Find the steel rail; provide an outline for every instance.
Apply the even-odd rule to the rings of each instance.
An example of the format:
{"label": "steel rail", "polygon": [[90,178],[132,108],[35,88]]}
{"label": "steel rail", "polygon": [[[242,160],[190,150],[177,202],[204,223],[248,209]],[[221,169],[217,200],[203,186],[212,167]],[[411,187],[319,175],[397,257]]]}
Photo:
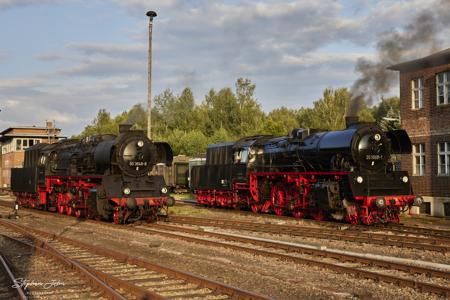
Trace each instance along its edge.
{"label": "steel rail", "polygon": [[[27,226],[15,224],[9,221],[0,220],[0,223],[10,228],[26,233],[33,233],[34,235],[43,236],[51,240],[58,241],[77,247],[83,248],[99,255],[115,259],[121,262],[131,264],[161,273],[196,284],[202,287],[210,289],[215,292],[228,295],[233,298],[244,299],[267,300],[271,298],[254,293],[211,280],[186,272],[179,271],[175,269],[152,263],[114,250],[92,245],[79,241],[57,235]],[[157,299],[159,298],[148,297],[148,299]],[[100,223],[105,224],[102,222],[92,222],[97,224]],[[118,229],[123,226],[117,225]]]}
{"label": "steel rail", "polygon": [[403,233],[417,234],[430,235],[450,239],[450,232],[449,230],[437,229],[421,227],[413,226],[409,226],[392,223],[393,224],[387,224],[382,228],[396,232]]}
{"label": "steel rail", "polygon": [[[30,243],[25,241],[2,234],[3,237],[18,244],[31,248],[34,252],[51,258],[58,261],[62,264],[69,268],[74,270],[80,275],[94,288],[101,290],[104,295],[110,299],[117,300],[127,300],[122,295],[113,289],[104,281],[99,279],[99,277],[95,275],[85,266],[67,257],[44,241],[40,240],[35,237],[33,237],[35,244]],[[4,221],[0,220],[0,224],[12,228],[4,223]]]}
{"label": "steel rail", "polygon": [[[378,235],[383,236],[388,236],[388,238],[395,239],[395,236],[377,233],[372,233],[369,231],[380,230],[385,230],[402,234],[413,234],[434,237],[434,239],[430,239],[431,243],[440,244],[445,244],[450,245],[450,231],[446,230],[412,226],[406,226],[399,224],[390,223],[390,224],[367,226],[344,224],[335,222],[323,221],[318,221],[306,219],[302,219],[302,221],[314,224],[325,228],[324,230],[338,230],[341,232],[354,232],[354,235],[358,235],[362,234],[367,235],[374,236]],[[293,220],[293,217],[270,215],[263,215],[266,217],[276,220],[285,220],[283,219]],[[0,199],[0,206],[4,206],[13,208],[15,202]],[[56,216],[62,216],[60,215],[40,210],[21,207],[21,209],[29,210],[38,213],[47,213]],[[287,225],[267,224],[266,225],[294,227],[297,231],[300,226],[296,225]],[[410,240],[410,244],[417,243],[416,237],[404,237]],[[248,214],[252,216],[256,214],[243,211],[231,211],[240,214]],[[169,219],[183,218],[184,216],[171,215]],[[230,211],[220,210],[223,212],[232,212]],[[321,228],[312,228],[318,230],[322,230]]]}
{"label": "steel rail", "polygon": [[[428,228],[424,227],[408,226],[401,224],[392,223],[384,224],[375,224],[370,226],[362,225],[355,225],[333,221],[321,220],[323,221],[318,221],[310,219],[301,219],[301,221],[329,228],[348,229],[365,232],[377,229],[385,230],[387,229],[393,232],[401,233],[420,234],[446,238],[450,238],[450,230]],[[247,216],[258,216],[258,214],[246,211],[238,210],[225,210],[219,207],[206,207],[219,210],[223,213],[235,213]],[[263,216],[270,219],[279,220],[287,220],[291,221],[296,219],[291,216],[280,216],[269,214],[264,214]],[[186,201],[182,200],[177,202],[185,205],[202,206],[201,204],[197,204],[195,200],[191,201]]]}
{"label": "steel rail", "polygon": [[[182,216],[170,216],[169,222],[194,225],[209,226],[232,229],[244,230],[280,234],[286,234],[296,236],[345,241],[374,244],[389,246],[393,246],[423,250],[427,250],[445,253],[450,251],[450,246],[442,244],[434,244],[438,242],[432,238],[431,243],[422,243],[428,239],[424,238],[421,239],[409,237],[393,236],[380,234],[340,231],[318,228],[304,227],[289,225],[267,224],[243,221],[190,217]],[[402,241],[403,237],[407,241]]]}
{"label": "steel rail", "polygon": [[376,266],[389,269],[394,269],[412,274],[423,274],[430,276],[438,277],[450,280],[450,273],[435,269],[416,266],[388,261],[373,258],[354,256],[349,254],[332,252],[323,250],[304,247],[297,245],[292,245],[270,241],[257,240],[238,236],[234,236],[213,232],[175,226],[156,224],[158,225],[147,225],[147,227],[168,230],[172,232],[182,232],[186,233],[212,237],[232,241],[252,244],[264,247],[287,251],[323,257],[327,257],[346,262],[355,262],[364,264],[370,266]]}
{"label": "steel rail", "polygon": [[[13,273],[6,260],[6,257],[0,253],[0,260],[1,266],[3,270],[6,274],[12,287],[16,282],[16,278]],[[23,290],[21,286],[15,286],[15,288],[18,298],[22,300],[26,300],[28,299]]]}
{"label": "steel rail", "polygon": [[[143,229],[135,227],[133,230],[145,233],[149,233],[163,235],[163,236],[206,245],[231,249],[256,255],[260,255],[264,257],[270,257],[285,261],[290,261],[296,263],[310,265],[328,269],[340,273],[344,273],[367,279],[371,279],[377,281],[381,281],[396,284],[402,287],[409,287],[424,292],[428,292],[440,295],[446,297],[450,297],[450,288],[443,286],[421,282],[415,280],[378,273],[354,268],[344,266],[336,264],[298,257],[286,254],[282,254],[270,251],[262,250],[231,244],[197,238],[151,228],[159,226],[160,225],[149,225],[148,228]],[[409,266],[412,270],[413,266]]]}

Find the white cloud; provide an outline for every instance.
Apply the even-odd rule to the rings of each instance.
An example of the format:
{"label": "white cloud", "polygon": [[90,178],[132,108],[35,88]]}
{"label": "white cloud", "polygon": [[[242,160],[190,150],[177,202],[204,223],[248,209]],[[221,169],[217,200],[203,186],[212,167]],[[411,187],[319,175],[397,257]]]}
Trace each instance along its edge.
{"label": "white cloud", "polygon": [[0,0],[0,10],[5,9],[16,7],[31,5],[38,5],[56,3],[61,3],[65,1],[61,0]]}
{"label": "white cloud", "polygon": [[18,79],[0,79],[0,90],[12,89],[31,88],[36,87],[34,86],[38,85],[41,80],[37,78],[22,78]]}
{"label": "white cloud", "polygon": [[135,55],[142,56],[146,53],[147,49],[147,44],[122,44],[100,43],[77,43],[73,42],[67,44],[66,47],[70,49],[75,49],[89,56],[94,55],[99,55],[101,54],[111,56],[126,56]]}
{"label": "white cloud", "polygon": [[291,66],[305,67],[309,67],[326,64],[346,63],[348,64],[354,63],[360,58],[371,59],[375,56],[367,53],[333,53],[313,52],[301,56],[285,55],[281,57],[281,63]]}
{"label": "white cloud", "polygon": [[34,55],[34,58],[41,61],[47,62],[60,61],[68,59],[68,57],[64,55],[52,53],[40,53],[42,54],[38,54]]}
{"label": "white cloud", "polygon": [[137,60],[128,59],[124,58],[120,59],[107,57],[103,57],[101,58],[85,58],[76,65],[66,68],[64,68],[58,71],[58,74],[66,76],[91,76],[96,77],[113,76],[123,74],[132,74],[139,73],[145,70],[145,64]]}

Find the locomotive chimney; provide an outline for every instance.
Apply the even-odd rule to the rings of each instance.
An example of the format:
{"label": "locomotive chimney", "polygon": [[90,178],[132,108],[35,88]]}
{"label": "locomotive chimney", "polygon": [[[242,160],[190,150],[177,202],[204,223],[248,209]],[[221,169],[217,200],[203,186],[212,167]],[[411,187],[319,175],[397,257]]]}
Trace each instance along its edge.
{"label": "locomotive chimney", "polygon": [[351,126],[359,123],[359,117],[357,116],[345,116],[346,129],[347,128],[349,128]]}
{"label": "locomotive chimney", "polygon": [[119,133],[122,133],[130,131],[130,130],[133,125],[132,124],[122,123],[123,124],[119,124]]}

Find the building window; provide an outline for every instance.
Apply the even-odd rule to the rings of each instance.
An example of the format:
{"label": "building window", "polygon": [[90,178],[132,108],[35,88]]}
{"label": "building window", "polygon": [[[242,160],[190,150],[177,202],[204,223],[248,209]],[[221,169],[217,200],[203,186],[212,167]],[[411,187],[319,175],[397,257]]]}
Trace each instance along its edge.
{"label": "building window", "polygon": [[412,97],[412,108],[414,109],[418,109],[423,108],[423,95],[424,89],[423,82],[423,78],[417,78],[412,80],[411,79]]}
{"label": "building window", "polygon": [[21,139],[17,139],[16,142],[16,151],[18,151],[22,149],[22,141]]}
{"label": "building window", "polygon": [[437,100],[437,105],[449,104],[450,102],[450,72],[443,72],[445,73],[440,73],[436,75],[436,84],[437,90],[436,88]]}
{"label": "building window", "polygon": [[417,176],[419,176],[424,175],[425,171],[425,144],[417,144],[413,146],[413,174]]}
{"label": "building window", "polygon": [[442,143],[438,143],[438,175],[450,175],[450,142],[444,142]]}

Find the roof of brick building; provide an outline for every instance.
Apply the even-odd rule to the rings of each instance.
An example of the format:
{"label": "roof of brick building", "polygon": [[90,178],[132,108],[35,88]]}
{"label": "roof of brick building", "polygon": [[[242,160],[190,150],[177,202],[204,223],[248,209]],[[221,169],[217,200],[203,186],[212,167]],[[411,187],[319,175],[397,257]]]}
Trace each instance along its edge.
{"label": "roof of brick building", "polygon": [[409,71],[413,71],[419,69],[428,68],[448,64],[450,64],[450,48],[443,50],[422,58],[417,59],[396,64],[388,67],[388,69],[402,72]]}

